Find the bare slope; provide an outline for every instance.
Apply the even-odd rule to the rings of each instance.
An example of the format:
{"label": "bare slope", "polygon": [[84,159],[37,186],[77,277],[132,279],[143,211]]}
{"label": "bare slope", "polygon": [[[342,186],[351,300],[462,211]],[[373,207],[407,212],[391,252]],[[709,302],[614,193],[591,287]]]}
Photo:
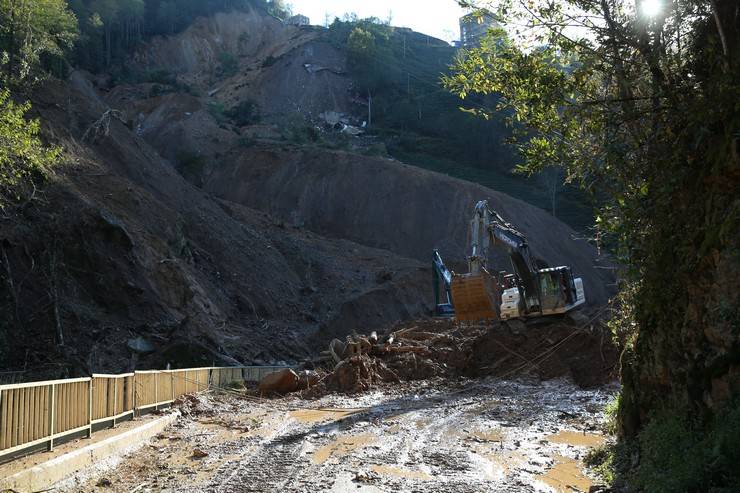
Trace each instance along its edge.
{"label": "bare slope", "polygon": [[[223,203],[187,182],[143,140],[119,121],[112,120],[109,134],[92,143],[82,141],[86,128],[106,110],[85,78],[74,76],[71,84],[51,83],[34,98],[52,140],[66,145],[69,160],[52,184],[27,205],[18,216],[0,223],[0,236],[8,262],[3,272],[12,274],[14,291],[2,282],[2,317],[12,322],[3,326],[8,351],[1,355],[4,367],[46,368],[51,375],[123,370],[139,359],[139,367],[262,361],[296,358],[309,353],[306,343],[319,328],[327,333],[375,328],[428,312],[428,269],[417,261],[338,239],[327,239],[287,225],[241,205]],[[126,344],[141,336],[154,352],[134,357]]]}
{"label": "bare slope", "polygon": [[[213,168],[204,185],[205,189],[217,196],[267,212],[294,225],[303,226],[324,235],[345,238],[426,262],[430,260],[432,248],[438,248],[448,260],[462,262],[467,254],[468,223],[477,200],[489,199],[492,206],[526,235],[535,254],[552,266],[571,265],[576,274],[583,277],[589,300],[597,304],[605,303],[609,296],[610,270],[600,267],[596,249],[585,241],[579,239],[571,228],[539,208],[490,189],[387,159],[320,150],[251,148],[226,156],[221,165]],[[494,252],[494,261],[501,269],[510,268],[505,252]]]}

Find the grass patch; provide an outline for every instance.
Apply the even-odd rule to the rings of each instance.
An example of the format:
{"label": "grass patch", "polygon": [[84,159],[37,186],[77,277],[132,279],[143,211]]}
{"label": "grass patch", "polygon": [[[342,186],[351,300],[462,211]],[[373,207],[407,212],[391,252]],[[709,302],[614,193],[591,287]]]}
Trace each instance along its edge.
{"label": "grass patch", "polygon": [[602,446],[589,452],[584,459],[584,463],[599,475],[608,484],[620,489],[658,493],[690,492],[727,493],[740,491],[740,405],[735,401],[727,410],[716,417],[708,427],[701,427],[699,423],[687,418],[690,414],[678,409],[667,409],[652,418],[635,440]]}

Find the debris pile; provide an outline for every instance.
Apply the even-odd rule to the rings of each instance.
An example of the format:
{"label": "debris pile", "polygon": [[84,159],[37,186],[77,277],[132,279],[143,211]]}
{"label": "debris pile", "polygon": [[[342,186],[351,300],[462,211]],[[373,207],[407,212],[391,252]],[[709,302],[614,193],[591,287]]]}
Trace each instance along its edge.
{"label": "debris pile", "polygon": [[582,324],[584,317],[577,322],[569,317],[552,317],[545,319],[482,324],[460,324],[448,319],[433,319],[417,321],[411,326],[396,327],[380,337],[374,332],[368,336],[358,335],[347,336],[345,341],[334,339],[320,357],[312,361],[313,365],[331,370],[323,375],[315,371],[305,371],[299,374],[291,370],[285,370],[266,376],[260,384],[261,393],[285,393],[308,389],[303,396],[318,396],[330,391],[353,393],[365,391],[379,384],[444,377],[477,377],[492,376],[504,379],[527,376],[543,379],[570,377],[580,386],[589,387],[602,384],[613,378],[618,354],[604,329],[596,324]]}
{"label": "debris pile", "polygon": [[328,390],[333,390],[350,393],[354,393],[366,391],[380,383],[385,382],[392,382],[396,383],[400,381],[399,376],[385,365],[383,361],[377,358],[373,358],[366,354],[359,354],[350,357],[338,363],[331,374],[327,378],[326,386]]}

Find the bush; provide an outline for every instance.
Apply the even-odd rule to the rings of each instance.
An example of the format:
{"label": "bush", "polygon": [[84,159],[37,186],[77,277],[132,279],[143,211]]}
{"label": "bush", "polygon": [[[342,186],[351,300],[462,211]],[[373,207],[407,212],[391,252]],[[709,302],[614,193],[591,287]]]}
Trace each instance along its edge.
{"label": "bush", "polygon": [[160,69],[147,72],[142,76],[142,82],[159,84],[173,86],[178,86],[178,82],[176,76],[168,71],[163,69]]}
{"label": "bush", "polygon": [[47,176],[51,167],[58,162],[62,149],[44,146],[38,137],[40,125],[38,120],[26,121],[25,116],[31,107],[30,103],[16,104],[11,98],[10,92],[6,90],[0,90],[0,208],[5,207],[9,203],[21,200],[30,195],[36,184]]}
{"label": "bush", "polygon": [[252,100],[246,100],[235,106],[225,113],[227,117],[231,119],[235,125],[242,126],[259,123],[261,116],[259,106]]}
{"label": "bush", "polygon": [[205,158],[193,152],[183,150],[178,152],[176,157],[179,171],[187,180],[198,183],[202,177],[202,175],[206,162]]}
{"label": "bush", "polygon": [[230,77],[236,74],[238,70],[238,62],[235,56],[228,52],[223,52],[219,54],[219,58],[220,66],[218,72],[219,76]]}
{"label": "bush", "polygon": [[278,59],[272,55],[268,55],[264,60],[262,64],[262,68],[266,68],[271,66],[275,64],[276,63]]}
{"label": "bush", "polygon": [[209,114],[214,118],[221,128],[228,119],[225,108],[223,104],[217,101],[211,102],[207,104]]}

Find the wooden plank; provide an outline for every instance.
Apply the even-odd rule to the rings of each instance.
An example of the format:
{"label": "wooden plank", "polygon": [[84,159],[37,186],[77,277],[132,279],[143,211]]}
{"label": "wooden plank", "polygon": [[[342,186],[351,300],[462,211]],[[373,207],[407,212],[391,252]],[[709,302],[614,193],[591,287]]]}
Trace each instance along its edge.
{"label": "wooden plank", "polygon": [[21,442],[21,422],[20,417],[22,409],[21,396],[21,391],[24,389],[21,388],[12,390],[14,394],[13,427],[13,440],[12,445],[15,446],[19,445]]}
{"label": "wooden plank", "polygon": [[16,389],[8,390],[9,405],[8,403],[8,427],[6,431],[6,447],[11,449],[14,445],[14,431],[16,411],[16,404],[15,399]]}
{"label": "wooden plank", "polygon": [[5,392],[0,391],[0,450],[6,449],[5,440],[5,431],[8,426],[7,396],[7,391]]}
{"label": "wooden plank", "polygon": [[56,385],[50,385],[49,402],[49,419],[48,434],[50,438],[48,447],[50,451],[53,450],[53,437],[55,432],[54,428],[55,424],[55,417],[56,395]]}
{"label": "wooden plank", "polygon": [[32,402],[31,400],[34,389],[32,388],[26,388],[24,394],[24,405],[23,414],[24,418],[23,429],[23,443],[27,443],[31,441],[32,417]]}

